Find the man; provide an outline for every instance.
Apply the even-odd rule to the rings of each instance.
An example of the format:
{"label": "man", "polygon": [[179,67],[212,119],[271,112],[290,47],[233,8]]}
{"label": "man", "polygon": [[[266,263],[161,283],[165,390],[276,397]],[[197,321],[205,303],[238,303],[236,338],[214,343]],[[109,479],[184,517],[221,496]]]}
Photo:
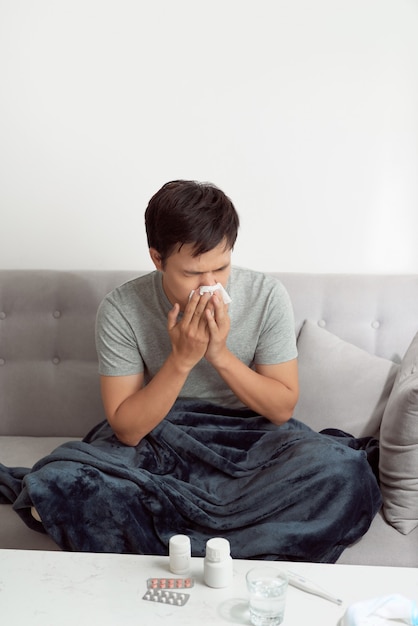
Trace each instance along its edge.
{"label": "man", "polygon": [[191,537],[193,555],[204,555],[207,538],[221,535],[229,540],[233,557],[334,562],[346,547],[365,533],[381,503],[378,485],[361,446],[354,438],[320,434],[291,418],[298,396],[297,357],[293,315],[287,292],[279,281],[262,273],[231,266],[231,253],[236,240],[239,221],[233,204],[221,190],[209,184],[181,180],[167,183],[150,200],[145,216],[150,253],[156,270],[120,286],[106,296],[98,309],[96,335],[103,402],[107,418],[81,441],[64,444],[40,462],[25,476],[22,490],[14,506],[29,525],[39,524],[27,511],[36,510],[46,531],[65,550],[167,554],[170,535],[182,533]]}
{"label": "man", "polygon": [[[107,418],[120,441],[134,446],[166,416],[178,398],[200,398],[225,406],[247,407],[279,425],[291,418],[298,395],[297,364],[293,317],[289,300],[284,288],[275,280],[254,272],[231,268],[231,253],[237,236],[238,216],[232,203],[223,192],[212,185],[186,181],[174,181],[167,184],[152,197],[146,212],[146,226],[151,258],[159,274],[144,276],[118,289],[103,302],[98,317],[97,342],[100,365],[102,395]],[[232,294],[232,305],[224,304],[218,291],[200,294],[200,286],[215,286],[218,282]]]}

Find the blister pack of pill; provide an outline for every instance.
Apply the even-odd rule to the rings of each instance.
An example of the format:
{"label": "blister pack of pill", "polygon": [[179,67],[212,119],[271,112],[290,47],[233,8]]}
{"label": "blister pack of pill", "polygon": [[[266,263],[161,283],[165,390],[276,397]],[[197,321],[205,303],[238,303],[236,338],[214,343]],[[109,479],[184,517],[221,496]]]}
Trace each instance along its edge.
{"label": "blister pack of pill", "polygon": [[155,589],[149,588],[143,596],[143,600],[166,604],[174,606],[184,606],[188,600],[190,596],[189,594],[181,592],[169,590],[170,589]]}
{"label": "blister pack of pill", "polygon": [[194,586],[194,579],[189,577],[187,578],[158,578],[154,577],[147,580],[147,588],[150,589],[189,589]]}

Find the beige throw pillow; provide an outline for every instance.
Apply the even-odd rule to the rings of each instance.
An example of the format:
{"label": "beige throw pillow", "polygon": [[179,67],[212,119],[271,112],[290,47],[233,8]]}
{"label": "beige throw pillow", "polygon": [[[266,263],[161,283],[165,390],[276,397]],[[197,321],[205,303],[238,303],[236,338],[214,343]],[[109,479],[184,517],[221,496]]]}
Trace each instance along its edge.
{"label": "beige throw pillow", "polygon": [[418,334],[417,332],[403,359],[399,372],[383,416],[381,429],[380,452],[380,476],[383,499],[383,512],[388,522],[402,534],[408,534],[418,526]]}
{"label": "beige throw pillow", "polygon": [[327,428],[339,428],[357,437],[378,435],[383,413],[392,388],[399,366],[391,361],[371,354],[341,339],[310,321],[305,321],[298,337],[298,353],[300,397],[293,416],[317,431]]}

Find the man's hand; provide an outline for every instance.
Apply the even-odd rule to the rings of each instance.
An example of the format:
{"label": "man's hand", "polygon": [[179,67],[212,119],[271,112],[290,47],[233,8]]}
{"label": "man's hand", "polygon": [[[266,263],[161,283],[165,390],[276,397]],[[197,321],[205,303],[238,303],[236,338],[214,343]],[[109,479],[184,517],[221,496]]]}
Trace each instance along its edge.
{"label": "man's hand", "polygon": [[173,357],[179,369],[189,372],[205,355],[209,345],[210,337],[206,313],[207,308],[211,297],[211,293],[206,293],[201,296],[197,290],[189,301],[184,311],[182,319],[178,321],[178,316],[181,309],[177,303],[168,314],[168,330],[172,346]]}
{"label": "man's hand", "polygon": [[211,299],[210,305],[206,307],[205,314],[210,337],[208,346],[204,357],[214,366],[220,365],[223,357],[227,354],[228,350],[226,343],[230,328],[230,319],[228,313],[228,306],[224,304],[222,298],[215,292]]}

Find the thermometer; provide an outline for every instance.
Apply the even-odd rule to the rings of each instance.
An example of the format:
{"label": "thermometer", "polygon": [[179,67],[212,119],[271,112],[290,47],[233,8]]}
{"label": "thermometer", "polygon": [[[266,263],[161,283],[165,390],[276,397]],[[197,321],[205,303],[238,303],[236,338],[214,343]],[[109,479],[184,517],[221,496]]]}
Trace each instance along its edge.
{"label": "thermometer", "polygon": [[311,594],[316,595],[327,600],[336,604],[340,605],[344,602],[339,598],[335,597],[313,582],[301,575],[287,570],[288,580],[289,584],[301,590]]}

